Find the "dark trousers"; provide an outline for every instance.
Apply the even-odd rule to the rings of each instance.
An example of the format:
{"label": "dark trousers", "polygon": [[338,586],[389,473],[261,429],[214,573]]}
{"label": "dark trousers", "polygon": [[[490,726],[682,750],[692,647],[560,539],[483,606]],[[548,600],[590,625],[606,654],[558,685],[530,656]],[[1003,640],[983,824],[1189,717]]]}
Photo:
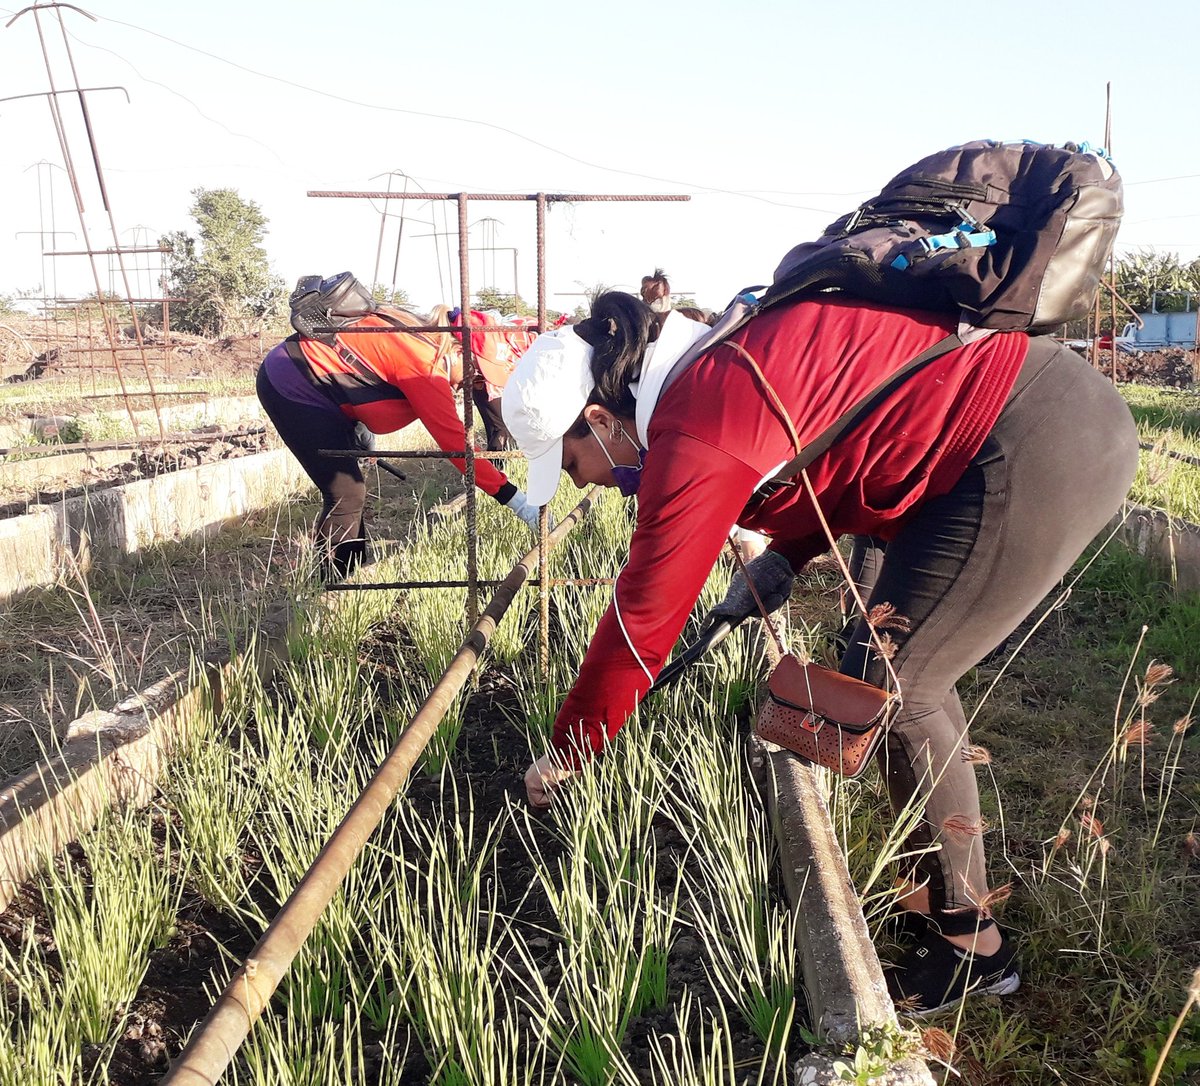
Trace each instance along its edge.
{"label": "dark trousers", "polygon": [[316,526],[316,540],[320,556],[322,575],[327,579],[340,578],[367,558],[368,552],[364,515],[367,487],[357,459],[320,456],[316,450],[360,448],[366,453],[373,445],[373,434],[338,412],[324,410],[287,399],[278,393],[266,375],[264,367],[259,368],[256,383],[257,396],[284,443],[296,458],[322,495],[323,507]]}
{"label": "dark trousers", "polygon": [[475,387],[473,391],[473,403],[484,424],[488,452],[503,452],[515,447],[514,443],[504,423],[501,411],[501,402],[499,398],[489,399],[486,388]]}
{"label": "dark trousers", "polygon": [[[1049,340],[1034,339],[1013,393],[984,445],[951,493],[928,501],[889,544],[863,536],[856,541],[852,571],[870,607],[889,602],[908,627],[884,630],[897,645],[892,662],[901,686],[903,704],[879,757],[894,810],[916,801],[921,814],[909,847],[930,849],[916,861],[912,879],[929,887],[933,918],[946,934],[969,934],[980,921],[987,887],[983,834],[974,764],[963,757],[969,742],[966,719],[955,688],[958,679],[1002,642],[1056,585],[1122,503],[1137,467],[1137,435],[1129,410],[1110,382],[1072,353]],[[868,628],[861,618],[850,636],[840,670],[884,687],[888,673],[872,647]]]}

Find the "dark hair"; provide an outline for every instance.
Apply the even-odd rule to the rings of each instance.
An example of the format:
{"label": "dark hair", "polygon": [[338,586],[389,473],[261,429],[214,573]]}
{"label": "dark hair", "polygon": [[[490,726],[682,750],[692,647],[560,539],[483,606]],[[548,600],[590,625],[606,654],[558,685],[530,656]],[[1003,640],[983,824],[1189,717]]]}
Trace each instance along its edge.
{"label": "dark hair", "polygon": [[592,303],[590,316],[574,326],[574,332],[594,348],[590,367],[596,386],[587,402],[600,404],[618,416],[629,417],[634,416],[636,401],[628,386],[640,377],[643,356],[656,328],[654,314],[646,304],[631,294],[613,291],[600,294]]}
{"label": "dark hair", "polygon": [[648,304],[670,295],[670,286],[666,274],[662,268],[656,267],[651,275],[642,277],[640,292],[642,300]]}
{"label": "dark hair", "polygon": [[673,311],[696,322],[707,324],[709,323],[708,319],[704,311],[697,307],[691,306],[676,307]]}

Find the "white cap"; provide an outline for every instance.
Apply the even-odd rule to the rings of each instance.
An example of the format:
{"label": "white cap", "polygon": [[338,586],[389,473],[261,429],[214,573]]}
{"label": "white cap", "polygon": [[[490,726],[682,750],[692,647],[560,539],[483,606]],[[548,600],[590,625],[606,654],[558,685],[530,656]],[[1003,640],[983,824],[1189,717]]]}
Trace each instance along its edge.
{"label": "white cap", "polygon": [[581,414],[595,386],[591,368],[592,348],[570,328],[540,334],[518,361],[503,390],[501,408],[505,426],[528,460],[527,498],[532,505],[541,506],[549,502],[557,490],[562,468],[562,439]]}

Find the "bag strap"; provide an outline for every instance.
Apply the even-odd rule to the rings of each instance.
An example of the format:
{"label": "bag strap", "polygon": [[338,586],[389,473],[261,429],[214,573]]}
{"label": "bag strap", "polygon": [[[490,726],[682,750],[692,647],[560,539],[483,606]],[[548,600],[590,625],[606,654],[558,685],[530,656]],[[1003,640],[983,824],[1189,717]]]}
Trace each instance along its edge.
{"label": "bag strap", "polygon": [[[782,466],[767,482],[781,482],[792,479],[831,447],[842,436],[860,423],[908,378],[930,363],[965,344],[957,332],[951,333],[922,352],[877,385],[806,446],[790,461]],[[760,303],[754,302],[752,294],[744,293],[732,303],[710,334],[695,342],[675,363],[662,384],[659,394],[660,399],[671,385],[699,358],[729,341],[729,337],[760,311]]]}
{"label": "bag strap", "polygon": [[[951,333],[919,354],[876,386],[809,444],[802,448],[791,420],[755,361],[739,344],[728,342],[753,368],[788,430],[798,454],[767,481],[783,483],[799,475],[812,503],[818,520],[861,615],[867,619],[871,637],[892,685],[892,696],[901,699],[899,680],[879,635],[870,621],[868,610],[821,508],[806,468],[834,444],[846,431],[857,425],[890,394],[924,366],[964,344],[958,333]],[[781,656],[786,655],[786,648],[760,597],[738,549],[731,537],[727,542],[752,596],[762,616],[765,625]]]}
{"label": "bag strap", "polygon": [[830,448],[848,431],[854,428],[910,377],[933,361],[962,346],[963,342],[957,333],[952,333],[930,346],[877,385],[825,430],[801,449],[793,459],[782,466],[767,482],[783,482],[793,479]]}

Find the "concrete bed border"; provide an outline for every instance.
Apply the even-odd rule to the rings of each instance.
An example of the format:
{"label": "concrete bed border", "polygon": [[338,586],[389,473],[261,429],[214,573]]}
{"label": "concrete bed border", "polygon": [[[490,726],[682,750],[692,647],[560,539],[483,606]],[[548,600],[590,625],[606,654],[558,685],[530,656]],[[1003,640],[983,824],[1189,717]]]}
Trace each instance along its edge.
{"label": "concrete bed border", "polygon": [[153,544],[194,536],[311,485],[299,464],[286,449],[277,449],[190,468],[95,491],[40,507],[22,516],[0,520],[0,605],[25,590],[48,586],[77,569],[85,570],[97,561],[127,556]]}
{"label": "concrete bed border", "polygon": [[1177,591],[1200,592],[1200,526],[1170,516],[1163,510],[1130,503],[1110,522],[1109,531],[1115,531],[1120,539],[1133,551],[1171,573]]}
{"label": "concrete bed border", "polygon": [[277,605],[260,621],[249,646],[237,651],[222,649],[205,659],[202,675],[188,686],[189,671],[176,672],[116,705],[112,710],[94,710],[72,722],[60,750],[0,786],[0,912],[7,908],[21,887],[41,866],[97,822],[106,809],[119,805],[144,806],[153,797],[160,775],[174,751],[194,734],[200,710],[208,699],[219,712],[227,679],[249,660],[266,682],[287,655],[289,639],[301,616],[288,605]]}

